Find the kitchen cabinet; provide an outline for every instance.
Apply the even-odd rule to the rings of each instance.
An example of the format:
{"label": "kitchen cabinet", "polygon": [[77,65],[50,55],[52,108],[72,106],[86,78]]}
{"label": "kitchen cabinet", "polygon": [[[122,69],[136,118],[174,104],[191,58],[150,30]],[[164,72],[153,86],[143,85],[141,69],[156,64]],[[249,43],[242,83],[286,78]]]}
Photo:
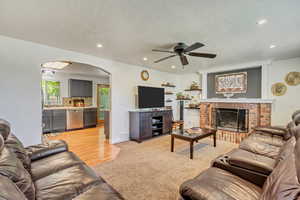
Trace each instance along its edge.
{"label": "kitchen cabinet", "polygon": [[69,79],[69,96],[72,97],[92,97],[93,95],[93,83],[92,81],[84,80],[73,79]]}
{"label": "kitchen cabinet", "polygon": [[52,117],[52,131],[56,132],[57,131],[65,131],[66,129],[66,110],[53,110]]}
{"label": "kitchen cabinet", "polygon": [[95,127],[97,124],[97,108],[88,108],[84,109],[84,126],[85,128],[90,127]]}
{"label": "kitchen cabinet", "polygon": [[52,132],[52,112],[53,114],[52,110],[43,110],[42,119],[42,127],[43,133],[47,133]]}
{"label": "kitchen cabinet", "polygon": [[58,109],[60,110],[43,110],[42,118],[43,132],[44,133],[48,133],[61,131],[65,131],[66,129],[66,110],[62,109]]}

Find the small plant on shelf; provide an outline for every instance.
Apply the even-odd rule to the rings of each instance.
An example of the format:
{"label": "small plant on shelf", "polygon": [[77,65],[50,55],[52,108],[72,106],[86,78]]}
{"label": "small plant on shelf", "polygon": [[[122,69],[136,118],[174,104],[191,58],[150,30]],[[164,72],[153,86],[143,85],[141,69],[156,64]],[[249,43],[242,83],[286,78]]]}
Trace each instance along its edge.
{"label": "small plant on shelf", "polygon": [[193,81],[190,87],[191,90],[196,90],[200,89],[200,88],[199,84],[195,81]]}
{"label": "small plant on shelf", "polygon": [[183,99],[185,99],[185,97],[183,93],[181,92],[180,92],[176,94],[176,96],[178,100]]}

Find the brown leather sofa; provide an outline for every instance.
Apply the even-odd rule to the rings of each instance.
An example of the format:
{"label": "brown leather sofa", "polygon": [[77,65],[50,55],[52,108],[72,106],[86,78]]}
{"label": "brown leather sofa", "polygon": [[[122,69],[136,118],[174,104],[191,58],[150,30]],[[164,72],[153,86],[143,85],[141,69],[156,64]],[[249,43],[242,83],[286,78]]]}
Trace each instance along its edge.
{"label": "brown leather sofa", "polygon": [[283,134],[280,134],[276,131],[275,133],[259,131],[254,131],[249,137],[242,141],[238,149],[235,149],[230,152],[223,155],[218,158],[214,161],[213,166],[221,168],[230,171],[234,171],[244,178],[257,185],[262,186],[268,175],[270,175],[273,170],[276,166],[281,158],[281,152],[285,152],[285,149],[290,149],[290,147],[294,145],[295,141],[294,137],[296,124],[298,125],[298,121],[300,121],[300,114],[292,116],[293,121],[288,125],[287,131]]}
{"label": "brown leather sofa", "polygon": [[10,131],[10,126],[8,122],[0,119],[0,199],[3,200],[87,200],[119,200],[124,198],[102,179],[95,174],[91,168],[90,168],[72,152],[68,151],[68,147],[66,143],[62,141],[51,141],[47,143],[24,148],[21,142]]}
{"label": "brown leather sofa", "polygon": [[[284,132],[279,133],[275,130],[274,132],[268,131],[257,130],[247,138],[240,144],[240,148],[219,157],[212,163],[212,167],[202,173],[193,179],[187,181],[180,186],[180,193],[183,199],[189,200],[194,199],[204,200],[217,199],[278,199],[300,199],[300,185],[296,174],[300,169],[300,140],[296,141],[300,134],[300,126],[298,126],[300,121],[300,114],[296,113],[293,117],[293,121]],[[293,151],[296,143],[296,150],[294,155]],[[300,172],[298,174],[300,179]]]}
{"label": "brown leather sofa", "polygon": [[[291,200],[300,199],[300,139],[297,139],[297,144],[290,146],[292,149],[285,149],[286,152],[282,154],[281,158],[271,174],[270,174],[262,187],[258,186],[243,178],[231,172],[215,167],[211,167],[196,177],[183,183],[180,187],[180,192],[182,199],[189,200],[259,200]],[[300,127],[297,127],[298,134],[300,134]]]}

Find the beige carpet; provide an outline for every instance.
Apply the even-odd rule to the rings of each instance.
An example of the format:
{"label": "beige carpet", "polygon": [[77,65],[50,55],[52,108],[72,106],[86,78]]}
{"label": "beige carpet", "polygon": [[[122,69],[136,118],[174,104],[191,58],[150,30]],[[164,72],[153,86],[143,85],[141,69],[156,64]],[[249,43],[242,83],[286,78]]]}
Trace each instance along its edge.
{"label": "beige carpet", "polygon": [[190,178],[194,177],[210,166],[210,162],[219,155],[220,155],[229,151],[238,145],[222,141],[217,141],[217,146],[215,149],[212,145],[212,139],[209,138],[201,140],[195,144],[194,159],[192,160],[189,159],[189,143],[187,142],[175,139],[175,152],[171,153],[170,150],[170,135],[153,139],[142,143],[128,142],[117,144],[122,149],[119,155],[115,160],[104,163],[94,167],[95,171],[101,176],[118,191],[123,195],[125,199],[132,200],[141,200],[145,199],[150,200],[177,200],[179,196],[178,190],[181,183]]}

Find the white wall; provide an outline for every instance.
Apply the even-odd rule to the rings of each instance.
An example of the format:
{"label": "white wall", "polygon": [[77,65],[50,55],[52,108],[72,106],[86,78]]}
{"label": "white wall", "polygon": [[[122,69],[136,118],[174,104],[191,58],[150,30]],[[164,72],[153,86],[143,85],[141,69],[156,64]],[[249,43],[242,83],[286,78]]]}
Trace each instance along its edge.
{"label": "white wall", "polygon": [[88,80],[93,82],[93,106],[96,106],[97,104],[97,84],[109,84],[109,77],[97,77],[85,75],[81,75],[66,73],[56,72],[53,76],[49,77],[49,76],[42,75],[42,79],[46,80],[50,80],[59,81],[60,83],[60,95],[62,98],[65,97],[69,97],[69,79],[73,79]]}
{"label": "white wall", "polygon": [[286,60],[276,61],[272,63],[269,69],[269,91],[275,101],[273,108],[272,119],[272,124],[286,125],[291,119],[291,115],[296,109],[300,109],[300,85],[296,86],[287,86],[288,88],[286,94],[278,97],[271,94],[271,88],[273,83],[280,82],[284,82],[285,77],[289,72],[296,71],[300,72],[300,58],[296,58],[294,59],[290,59]]}
{"label": "white wall", "polygon": [[129,116],[128,111],[134,108],[135,103],[134,96],[136,86],[140,84],[158,86],[164,81],[174,82],[176,84],[179,79],[177,75],[157,71],[153,70],[149,70],[150,76],[150,80],[146,82],[142,81],[140,77],[140,73],[144,68],[125,64],[79,53],[50,47],[34,43],[1,36],[0,37],[0,64],[1,68],[0,77],[0,89],[1,93],[0,104],[0,118],[4,118],[11,122],[14,133],[27,145],[41,142],[41,92],[40,87],[41,75],[40,64],[48,61],[59,60],[67,60],[75,62],[83,63],[99,67],[111,73],[111,87],[112,105],[111,122],[114,126],[111,126],[111,142],[114,143],[128,140],[129,136]]}

